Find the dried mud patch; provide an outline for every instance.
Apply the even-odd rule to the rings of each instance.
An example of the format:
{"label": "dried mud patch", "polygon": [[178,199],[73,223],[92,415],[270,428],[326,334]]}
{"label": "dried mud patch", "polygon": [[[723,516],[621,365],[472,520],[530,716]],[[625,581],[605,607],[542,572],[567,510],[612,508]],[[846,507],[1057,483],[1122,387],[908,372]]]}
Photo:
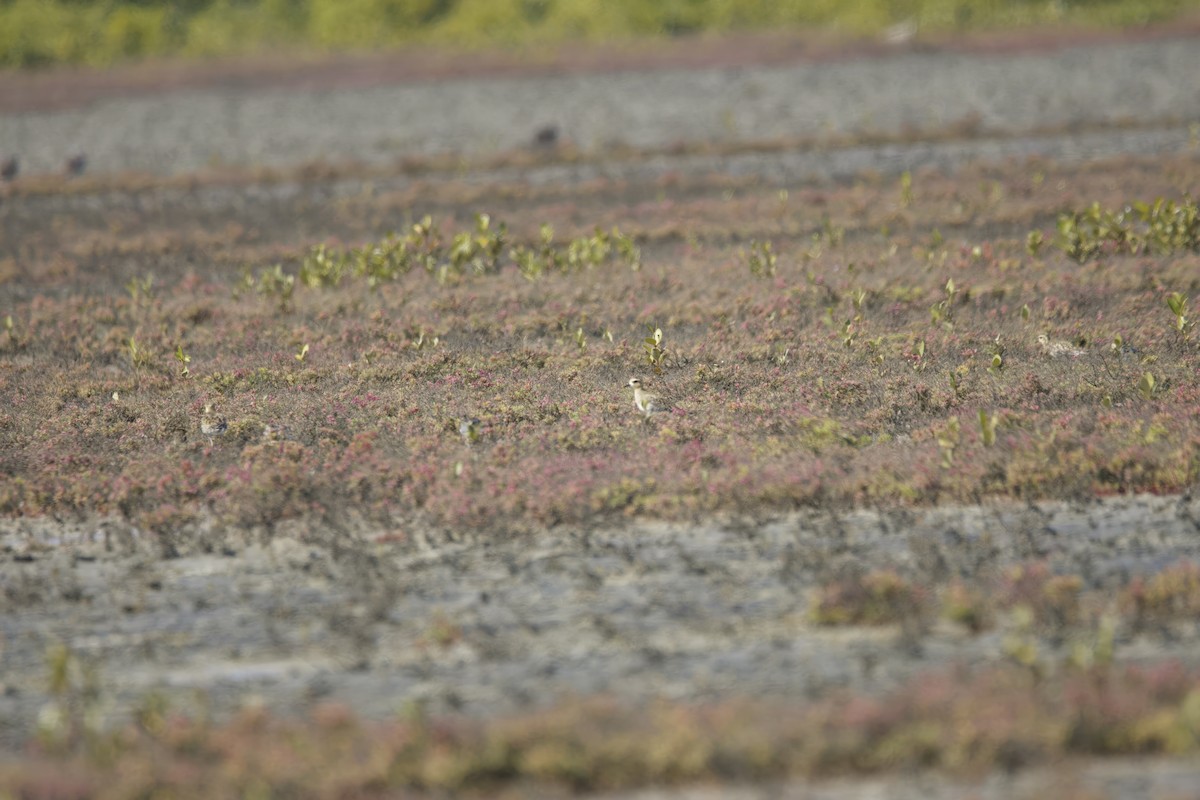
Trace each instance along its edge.
{"label": "dried mud patch", "polygon": [[[1146,620],[1121,599],[1135,580],[1151,578],[1173,564],[1200,560],[1200,507],[1193,498],[1144,496],[1073,504],[997,505],[894,512],[803,512],[769,520],[561,529],[505,539],[475,535],[465,542],[430,536],[399,543],[364,526],[355,536],[324,537],[318,525],[293,524],[265,537],[211,533],[209,552],[163,553],[155,537],[109,522],[48,540],[49,526],[6,526],[2,569],[6,740],[15,745],[48,700],[44,658],[60,642],[96,668],[115,720],[149,692],[164,693],[186,708],[202,690],[211,711],[226,716],[255,696],[278,712],[299,713],[317,698],[342,702],[370,717],[386,717],[415,702],[432,711],[483,717],[551,706],[564,698],[612,693],[633,704],[660,696],[693,703],[740,697],[816,698],[834,689],[879,695],[930,669],[1017,659],[1006,640],[1021,635],[1050,670],[1110,617],[1116,626],[1115,662],[1200,662],[1194,619]],[[885,570],[929,592],[925,602],[885,625],[825,625],[813,614],[822,586]],[[992,622],[977,632],[944,616],[953,586],[991,594]],[[1072,578],[1069,618],[1047,613],[1022,623],[1012,611],[1023,603],[1036,612],[1054,597],[1041,593],[1055,576]]]}

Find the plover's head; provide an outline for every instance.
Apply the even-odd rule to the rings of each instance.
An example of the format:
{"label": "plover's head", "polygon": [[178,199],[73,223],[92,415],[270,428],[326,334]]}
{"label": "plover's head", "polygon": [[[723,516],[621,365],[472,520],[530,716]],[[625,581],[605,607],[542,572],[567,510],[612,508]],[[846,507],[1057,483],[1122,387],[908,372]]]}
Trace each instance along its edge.
{"label": "plover's head", "polygon": [[215,404],[210,402],[204,405],[203,414],[210,414],[214,412]]}
{"label": "plover's head", "polygon": [[1045,332],[1039,335],[1037,340],[1040,345],[1045,346],[1049,345],[1049,337]]}
{"label": "plover's head", "polygon": [[642,387],[642,382],[640,378],[635,377],[628,380],[628,386],[636,389]]}

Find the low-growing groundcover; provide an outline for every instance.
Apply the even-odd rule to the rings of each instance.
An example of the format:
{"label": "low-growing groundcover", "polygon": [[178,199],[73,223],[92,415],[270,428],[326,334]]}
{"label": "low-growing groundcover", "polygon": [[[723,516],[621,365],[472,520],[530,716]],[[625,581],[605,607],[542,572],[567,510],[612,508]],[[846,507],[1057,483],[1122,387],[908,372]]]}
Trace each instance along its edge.
{"label": "low-growing groundcover", "polygon": [[[1074,167],[1034,162],[823,185],[772,186],[711,175],[634,185],[601,181],[580,187],[474,186],[447,173],[414,188],[336,195],[318,175],[292,181],[255,204],[202,205],[221,188],[113,180],[62,188],[10,186],[0,270],[6,308],[0,310],[0,511],[7,519],[116,520],[160,545],[163,557],[221,548],[221,530],[267,540],[284,521],[291,534],[348,547],[369,539],[409,548],[429,539],[502,537],[536,529],[567,533],[624,520],[766,517],[797,508],[848,509],[1189,491],[1200,474],[1200,394],[1194,308],[1200,285],[1192,200],[1198,162],[1184,157]],[[938,591],[942,615],[969,631],[988,631],[1000,612],[1056,637],[1085,619],[1097,643],[1072,662],[1046,670],[1034,633],[1013,637],[1004,666],[921,681],[888,698],[796,702],[785,715],[743,704],[630,712],[598,704],[492,725],[421,717],[378,727],[326,708],[307,726],[253,713],[228,725],[175,716],[150,696],[131,728],[103,733],[88,724],[89,686],[67,650],[50,655],[58,705],[30,764],[0,775],[14,791],[86,793],[118,776],[117,796],[164,787],[180,793],[311,792],[315,795],[477,788],[530,779],[581,789],[921,766],[974,769],[1074,754],[1195,752],[1197,677],[1174,664],[1132,671],[1114,661],[1104,627],[1079,601],[1081,580],[1031,565],[1004,574],[996,586],[917,587],[891,571],[827,582],[814,594],[808,623],[827,626],[924,625]],[[1197,593],[1194,567],[1184,565],[1125,587],[1118,611],[1137,630],[1188,623]],[[626,381],[635,374],[675,401],[674,410],[646,418],[634,409]],[[209,403],[228,425],[210,437],[199,426]],[[450,622],[430,636],[454,638]]]}
{"label": "low-growing groundcover", "polygon": [[1076,670],[1051,681],[1016,666],[992,668],[973,675],[930,674],[887,698],[869,699],[837,694],[816,702],[785,707],[737,701],[705,708],[687,708],[665,701],[634,711],[611,699],[598,698],[483,726],[463,719],[428,719],[418,712],[391,723],[363,723],[341,705],[318,705],[308,720],[279,720],[259,707],[224,725],[177,715],[159,700],[150,697],[127,728],[107,733],[89,732],[81,720],[33,748],[21,768],[0,767],[0,789],[22,797],[213,797],[262,795],[316,798],[450,792],[481,796],[512,786],[571,792],[599,791],[711,781],[749,782],[800,776],[818,777],[935,768],[968,775],[997,767],[1011,769],[1076,756],[1122,753],[1186,754],[1196,752],[1200,728],[1200,679],[1175,665],[1146,670],[1103,667]]}
{"label": "low-growing groundcover", "polygon": [[[587,216],[610,189],[490,200],[510,213],[473,214],[489,200],[472,191],[470,209],[447,209],[445,220],[390,218],[398,233],[352,245],[287,245],[235,226],[227,243],[202,232],[73,230],[54,240],[19,232],[4,271],[12,302],[0,338],[4,404],[0,415],[0,514],[117,516],[173,538],[201,519],[254,530],[299,517],[387,530],[506,530],[601,521],[625,514],[681,519],[717,512],[775,512],[799,507],[971,502],[987,495],[1031,499],[1185,490],[1200,476],[1198,352],[1190,298],[1199,292],[1193,204],[1171,205],[1178,245],[1140,245],[1133,229],[1081,259],[1072,250],[1062,193],[1037,165],[973,182],[929,175],[892,184],[873,180],[838,189],[681,188],[679,200],[649,199]],[[636,375],[678,400],[673,411],[646,419],[634,409],[626,380]],[[344,219],[389,215],[384,197],[340,205],[327,229],[353,237]],[[229,428],[212,442],[199,429],[202,408],[215,402]],[[1038,342],[1042,334],[1082,355],[1055,357]],[[479,420],[469,442],[459,432],[463,418]]]}

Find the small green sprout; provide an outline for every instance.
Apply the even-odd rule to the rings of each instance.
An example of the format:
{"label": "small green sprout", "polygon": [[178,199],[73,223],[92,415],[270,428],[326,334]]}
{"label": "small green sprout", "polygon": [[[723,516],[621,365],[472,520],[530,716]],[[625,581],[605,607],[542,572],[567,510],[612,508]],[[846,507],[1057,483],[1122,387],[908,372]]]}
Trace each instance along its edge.
{"label": "small green sprout", "polygon": [[641,251],[632,237],[621,233],[615,226],[612,230],[612,236],[619,256],[623,259],[633,272],[639,272],[642,266]]}
{"label": "small green sprout", "polygon": [[1186,334],[1195,325],[1188,318],[1188,297],[1178,292],[1173,292],[1166,299],[1167,305],[1176,318],[1175,324],[1175,328],[1180,334]]}
{"label": "small green sprout", "polygon": [[994,413],[990,413],[980,408],[979,415],[979,424],[981,432],[982,441],[985,447],[990,447],[994,445],[996,441],[996,430],[999,423],[999,416]]}
{"label": "small green sprout", "polygon": [[951,370],[948,374],[948,381],[956,397],[960,398],[964,395],[965,389],[960,378],[965,368],[961,367],[955,370]]}
{"label": "small green sprout", "polygon": [[1095,631],[1084,639],[1077,639],[1072,645],[1068,661],[1074,668],[1083,670],[1092,669],[1098,666],[1107,666],[1112,664],[1116,626],[1116,620],[1112,614],[1106,614],[1101,617]]}
{"label": "small green sprout", "polygon": [[998,334],[991,346],[991,350],[992,354],[988,368],[988,372],[994,376],[998,376],[1003,368],[1004,364],[1004,347]]}
{"label": "small green sprout", "polygon": [[493,274],[498,268],[500,255],[504,247],[507,235],[507,227],[502,223],[493,230],[491,216],[483,212],[475,216],[475,232],[462,232],[456,235],[452,241],[450,251],[450,264],[455,274],[462,274],[469,269],[474,275]]}
{"label": "small green sprout", "polygon": [[131,337],[127,342],[126,348],[129,359],[136,372],[139,371],[150,363],[151,359],[151,354],[146,348],[138,344],[135,337]]}
{"label": "small green sprout", "polygon": [[1028,605],[1021,604],[1012,609],[1012,629],[1002,642],[1002,649],[1005,655],[1016,663],[1038,674],[1041,668],[1037,637],[1032,632],[1035,620],[1034,613]]}
{"label": "small green sprout", "polygon": [[769,278],[776,276],[776,268],[777,258],[773,251],[771,241],[761,242],[752,239],[748,260],[748,265],[751,275],[758,278]]}
{"label": "small green sprout", "polygon": [[667,354],[667,350],[662,347],[663,334],[662,329],[648,323],[647,328],[650,335],[644,339],[644,349],[646,353],[648,363],[652,366],[657,374],[662,374],[662,364]]}
{"label": "small green sprout", "polygon": [[930,311],[932,324],[936,326],[940,325],[948,330],[953,329],[953,310],[954,302],[958,289],[951,277],[944,286],[944,298],[932,306]]}
{"label": "small green sprout", "polygon": [[841,245],[844,239],[845,231],[843,227],[834,225],[827,214],[822,221],[821,236],[831,249],[835,249]]}
{"label": "small green sprout", "polygon": [[925,358],[926,350],[926,342],[923,338],[916,341],[912,355],[912,368],[916,371],[920,372],[924,371],[927,365]]}
{"label": "small green sprout", "polygon": [[937,443],[941,452],[941,466],[946,469],[953,467],[954,453],[960,441],[961,429],[959,420],[957,416],[953,416],[948,421],[946,427],[937,433]]}
{"label": "small green sprout", "polygon": [[284,273],[282,265],[276,263],[272,268],[261,271],[257,282],[257,292],[261,295],[275,298],[280,312],[285,313],[289,310],[295,286],[296,276]]}
{"label": "small green sprout", "polygon": [[436,347],[439,343],[441,337],[435,336],[427,336],[424,327],[418,330],[416,338],[409,344],[413,349],[422,350],[427,346]]}
{"label": "small green sprout", "polygon": [[1031,315],[1031,311],[1028,304],[1023,304],[1020,310],[1022,321],[1027,322],[1029,321]]}
{"label": "small green sprout", "polygon": [[862,288],[857,288],[851,291],[851,297],[852,305],[857,315],[861,315],[862,310],[866,300],[868,297],[868,291]]}
{"label": "small green sprout", "polygon": [[911,172],[906,170],[902,174],[900,178],[900,208],[908,208],[913,202],[913,185]]}
{"label": "small green sprout", "polygon": [[[348,264],[348,260],[344,254],[327,249],[323,243],[312,248],[304,258],[299,269],[298,275],[301,283],[310,289],[338,286]],[[264,293],[261,276],[259,291]]]}
{"label": "small green sprout", "polygon": [[153,274],[147,274],[141,279],[134,277],[126,284],[126,289],[129,294],[134,305],[136,306],[149,301],[153,299],[153,288],[154,278]]}
{"label": "small green sprout", "polygon": [[304,363],[307,355],[310,349],[310,345],[306,342],[294,356],[295,359],[299,362]]}
{"label": "small green sprout", "polygon": [[232,290],[232,294],[235,299],[240,299],[243,295],[254,291],[256,283],[250,266],[244,265],[241,269],[239,278],[234,284]]}
{"label": "small green sprout", "polygon": [[180,377],[190,377],[190,370],[188,366],[191,360],[190,356],[184,353],[182,346],[182,344],[178,344],[175,353],[175,359],[180,365]]}
{"label": "small green sprout", "polygon": [[1045,240],[1045,236],[1041,230],[1034,230],[1029,232],[1026,238],[1026,249],[1030,256],[1037,258]]}
{"label": "small green sprout", "polygon": [[1147,371],[1142,376],[1137,385],[1138,390],[1146,401],[1151,400],[1156,390],[1157,382],[1155,378],[1151,372]]}

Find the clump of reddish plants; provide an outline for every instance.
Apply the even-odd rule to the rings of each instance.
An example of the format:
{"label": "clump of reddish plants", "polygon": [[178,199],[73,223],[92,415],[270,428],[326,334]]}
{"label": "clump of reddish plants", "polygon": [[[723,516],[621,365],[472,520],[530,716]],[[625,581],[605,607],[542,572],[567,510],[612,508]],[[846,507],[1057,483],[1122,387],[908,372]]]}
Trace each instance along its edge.
{"label": "clump of reddish plants", "polygon": [[28,797],[169,795],[179,798],[244,795],[252,791],[311,798],[412,791],[486,794],[514,786],[600,791],[711,781],[739,781],[934,768],[965,774],[1046,763],[1078,754],[1195,754],[1200,747],[1193,718],[1200,678],[1175,663],[1132,669],[1101,666],[1043,676],[1015,666],[930,672],[879,698],[838,693],[813,703],[734,700],[702,708],[661,701],[637,709],[600,697],[486,723],[454,718],[429,718],[417,709],[386,722],[365,722],[340,705],[318,705],[307,719],[283,719],[255,707],[223,725],[179,713],[150,697],[125,729],[43,742],[19,762],[0,767],[0,791]]}
{"label": "clump of reddish plants", "polygon": [[[632,515],[684,519],[720,511],[763,513],[813,506],[900,505],[1177,491],[1200,479],[1200,425],[1191,384],[1200,356],[1186,329],[1200,256],[1183,248],[1166,259],[1159,246],[1093,254],[1085,265],[989,223],[990,215],[1033,221],[1060,210],[1065,199],[1018,169],[973,167],[956,176],[912,175],[899,207],[894,186],[871,177],[842,189],[798,187],[787,196],[717,175],[663,185],[673,202],[640,204],[632,216],[620,199],[638,187],[602,183],[554,189],[438,185],[422,195],[443,217],[403,222],[414,195],[314,208],[297,198],[239,211],[226,236],[145,219],[118,234],[92,221],[42,237],[36,220],[14,229],[14,245],[28,258],[4,273],[11,321],[0,335],[0,514],[117,515],[157,532],[199,521],[256,529],[299,517],[326,518],[351,505],[371,526],[510,529],[596,522]],[[1038,163],[1029,169],[1116,208],[1115,185],[1091,171]],[[624,384],[638,374],[679,400],[672,412],[646,419],[635,410]],[[1119,160],[1111,171],[1128,176],[1121,189],[1151,198],[1165,189]],[[230,424],[212,444],[197,431],[197,416],[214,401]],[[1085,346],[1078,358],[1049,358],[1037,345],[1039,333]],[[280,219],[299,220],[326,242],[294,241]],[[465,444],[456,429],[462,417],[480,420],[476,438]],[[1174,220],[1191,207],[1176,203],[1153,219]],[[663,332],[657,351],[643,347],[647,330]],[[401,232],[364,229],[365,215]],[[1184,159],[1171,168],[1186,178],[1196,166]],[[576,202],[598,210],[595,219],[581,220]],[[756,242],[753,260],[730,240]]]}

